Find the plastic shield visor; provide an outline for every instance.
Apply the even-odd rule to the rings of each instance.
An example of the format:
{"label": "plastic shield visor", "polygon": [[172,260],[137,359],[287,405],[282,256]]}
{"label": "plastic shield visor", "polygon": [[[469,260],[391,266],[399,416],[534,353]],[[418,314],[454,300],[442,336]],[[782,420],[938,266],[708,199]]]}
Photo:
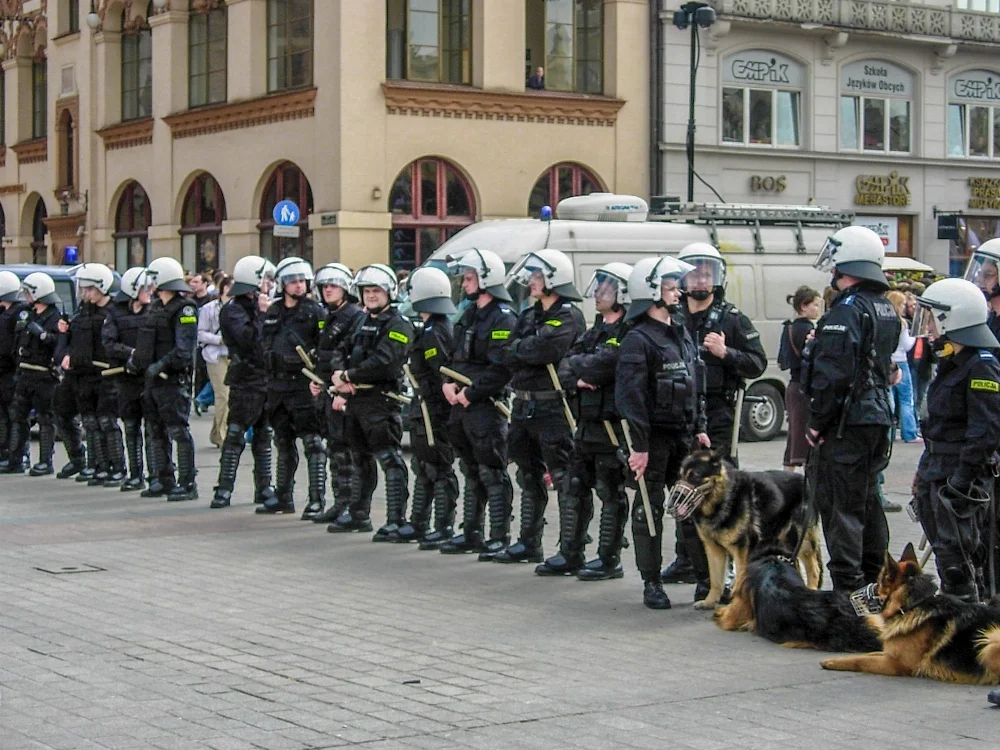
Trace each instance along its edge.
{"label": "plastic shield visor", "polygon": [[548,282],[554,273],[556,269],[542,258],[534,253],[529,253],[512,268],[507,277],[508,285],[513,282],[525,287],[529,286],[531,278],[534,273],[541,273],[545,279],[545,287],[550,288]]}
{"label": "plastic shield visor", "polygon": [[681,284],[684,291],[698,290],[710,291],[718,287],[724,286],[725,276],[725,265],[716,258],[705,258],[691,257],[683,259],[688,263],[695,265],[693,269],[682,277]]}
{"label": "plastic shield visor", "polygon": [[359,271],[354,280],[354,287],[359,293],[362,292],[364,287],[376,286],[384,290],[388,295],[396,279],[389,278],[386,272],[379,268],[370,266]]}
{"label": "plastic shield visor", "polygon": [[583,298],[592,298],[597,299],[599,294],[602,296],[607,295],[612,299],[617,300],[620,294],[626,287],[626,281],[603,271],[596,271],[592,276],[590,281],[583,293]]}
{"label": "plastic shield visor", "polygon": [[835,266],[835,255],[842,243],[831,236],[826,241],[813,264],[814,268],[822,272],[832,272]]}
{"label": "plastic shield visor", "polygon": [[936,338],[940,335],[937,323],[937,316],[945,310],[937,310],[923,302],[918,297],[918,303],[911,322],[910,329],[910,335],[916,338],[927,337],[932,340]]}
{"label": "plastic shield visor", "polygon": [[998,271],[998,261],[994,257],[979,253],[973,253],[965,270],[964,279],[973,283],[989,298],[1000,284],[1000,271]]}

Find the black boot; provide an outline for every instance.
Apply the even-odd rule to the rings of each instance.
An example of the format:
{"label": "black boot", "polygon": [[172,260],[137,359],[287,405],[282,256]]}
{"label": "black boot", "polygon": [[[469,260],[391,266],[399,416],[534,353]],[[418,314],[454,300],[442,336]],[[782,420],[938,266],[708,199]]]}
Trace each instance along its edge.
{"label": "black boot", "polygon": [[411,463],[411,467],[414,473],[414,482],[410,520],[404,523],[390,536],[388,541],[399,543],[405,543],[421,540],[427,532],[434,484],[420,467],[418,460],[414,458]]}
{"label": "black boot", "polygon": [[229,506],[237,477],[238,467],[243,447],[242,441],[235,444],[226,439],[223,444],[220,459],[220,468],[217,487],[215,487],[213,499],[210,504],[210,508],[217,509]]}
{"label": "black boot", "polygon": [[974,579],[964,567],[948,567],[941,573],[941,592],[954,597],[964,602],[972,604],[979,603],[979,593]]}
{"label": "black boot", "polygon": [[479,476],[486,490],[490,527],[489,539],[477,560],[483,562],[490,562],[510,545],[510,531],[513,490],[507,470],[479,466]]}
{"label": "black boot", "polygon": [[177,485],[168,493],[167,500],[171,502],[187,501],[198,499],[198,492],[195,480],[196,476],[195,449],[193,440],[187,425],[170,427],[170,439],[177,443]]}
{"label": "black boot", "polygon": [[373,537],[373,542],[382,542],[391,541],[391,538],[405,522],[405,516],[408,497],[408,480],[406,466],[397,452],[394,457],[382,456],[378,461],[383,467],[385,475],[386,513],[386,524],[377,531]]}
{"label": "black boot", "polygon": [[544,511],[547,499],[542,478],[522,473],[521,480],[522,486],[521,509],[521,529],[518,541],[495,555],[494,561],[500,563],[542,562],[544,556],[541,544],[541,534],[544,523]]}
{"label": "black boot", "polygon": [[688,584],[697,583],[697,580],[694,569],[689,561],[686,558],[678,557],[661,572],[661,579],[663,584]]}
{"label": "black boot", "polygon": [[625,526],[628,515],[627,497],[622,491],[616,498],[602,499],[598,556],[595,560],[588,562],[577,574],[577,578],[582,581],[596,581],[623,578],[623,572],[620,557]]}
{"label": "black boot", "polygon": [[53,474],[54,470],[52,463],[53,457],[55,438],[55,429],[53,424],[49,421],[44,423],[39,421],[39,462],[32,467],[29,473],[32,476],[43,476]]}
{"label": "black boot", "polygon": [[554,556],[549,558],[535,569],[535,574],[544,577],[574,575],[584,566],[585,560],[583,553],[587,526],[590,519],[586,519],[587,523],[584,523],[583,512],[584,499],[578,494],[572,494],[567,491],[560,491],[559,496],[560,524],[560,551]]}
{"label": "black boot", "polygon": [[140,497],[147,498],[155,498],[164,497],[173,488],[174,484],[172,469],[169,465],[169,460],[165,445],[159,435],[147,429],[146,439],[147,449],[147,463],[149,475],[148,488],[140,492]]}
{"label": "black boot", "polygon": [[24,453],[28,434],[27,430],[28,428],[27,424],[19,421],[12,421],[10,429],[10,440],[7,466],[4,470],[4,473],[11,474],[19,474],[24,472]]}
{"label": "black boot", "polygon": [[349,506],[351,497],[351,479],[352,469],[348,453],[342,449],[336,450],[331,450],[328,444],[331,484],[334,501],[326,507],[324,511],[312,519],[314,523],[321,523],[330,524],[337,520]]}
{"label": "black boot", "polygon": [[294,442],[279,445],[276,466],[276,488],[275,495],[267,499],[255,509],[255,513],[263,515],[295,512],[293,499],[294,485],[294,477],[298,462],[298,456]]}
{"label": "black boot", "polygon": [[365,462],[369,457],[351,453],[351,468],[344,487],[347,493],[343,501],[345,508],[337,518],[327,526],[328,533],[371,532],[372,526],[369,516],[369,508],[365,495],[370,486],[371,480],[365,469]]}
{"label": "black boot", "polygon": [[251,444],[251,449],[254,461],[253,473],[255,490],[254,499],[254,504],[262,504],[277,495],[272,484],[272,474],[273,454],[272,450],[273,436],[273,431],[269,426],[265,428],[255,428]]}
{"label": "black boot", "polygon": [[670,609],[671,605],[670,601],[663,589],[662,583],[658,580],[644,581],[644,589],[643,600],[644,604],[647,608],[661,610]]}
{"label": "black boot", "polygon": [[[100,465],[98,458],[100,451],[100,441],[97,434],[97,425],[96,418],[90,417],[84,417],[84,421],[86,448],[86,467],[77,474],[75,481],[82,483],[89,483],[93,479],[97,472]],[[65,436],[67,431],[64,423],[62,431]]]}
{"label": "black boot", "polygon": [[136,420],[125,420],[124,425],[124,435],[129,467],[129,477],[123,481],[121,488],[122,492],[136,491],[144,488],[145,484],[143,480],[143,441],[140,429],[140,423]]}
{"label": "black boot", "polygon": [[987,697],[987,701],[995,705],[1000,706],[1000,688],[996,688],[989,693]]}
{"label": "black boot", "polygon": [[126,472],[125,449],[121,430],[117,420],[110,416],[101,415],[98,420],[105,442],[109,475],[104,483],[104,487],[120,487],[127,477]]}
{"label": "black boot", "polygon": [[325,449],[320,435],[309,435],[302,439],[305,447],[308,470],[309,501],[302,514],[301,520],[310,521],[322,513],[325,507],[325,495],[327,476],[327,469],[326,464],[327,458]]}
{"label": "black boot", "polygon": [[482,529],[487,498],[486,491],[479,478],[478,472],[470,476],[470,472],[462,471],[465,475],[465,485],[463,493],[463,533],[455,536],[439,545],[439,551],[443,554],[463,554],[483,551],[484,543]]}
{"label": "black boot", "polygon": [[434,528],[422,538],[419,544],[419,550],[435,550],[454,536],[453,524],[455,519],[456,503],[459,493],[458,479],[449,466],[449,473],[444,477],[438,477],[435,481],[433,487],[434,521]]}

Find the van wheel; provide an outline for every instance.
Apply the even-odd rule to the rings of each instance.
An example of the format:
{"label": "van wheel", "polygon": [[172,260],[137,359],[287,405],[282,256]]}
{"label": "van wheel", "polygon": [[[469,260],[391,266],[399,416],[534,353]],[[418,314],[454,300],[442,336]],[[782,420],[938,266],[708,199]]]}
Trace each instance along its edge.
{"label": "van wheel", "polygon": [[771,440],[779,434],[784,423],[785,411],[783,398],[780,391],[773,385],[766,383],[757,383],[748,388],[747,395],[763,398],[763,402],[745,403],[743,409],[741,429],[742,439],[748,442],[758,442]]}

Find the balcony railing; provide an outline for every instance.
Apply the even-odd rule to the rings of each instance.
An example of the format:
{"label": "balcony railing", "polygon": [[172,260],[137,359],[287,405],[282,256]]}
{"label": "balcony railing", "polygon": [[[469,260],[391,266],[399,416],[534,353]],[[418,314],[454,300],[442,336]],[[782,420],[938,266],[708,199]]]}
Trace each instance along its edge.
{"label": "balcony railing", "polygon": [[716,0],[712,3],[723,18],[818,24],[834,27],[895,34],[915,35],[975,42],[1000,44],[1000,15],[945,7],[880,0]]}

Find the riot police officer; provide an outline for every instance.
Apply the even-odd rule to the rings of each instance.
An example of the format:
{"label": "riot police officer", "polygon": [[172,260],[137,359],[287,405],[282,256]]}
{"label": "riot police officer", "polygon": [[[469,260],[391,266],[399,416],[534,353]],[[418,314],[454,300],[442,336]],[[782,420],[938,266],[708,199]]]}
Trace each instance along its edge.
{"label": "riot police officer", "polygon": [[322,430],[318,413],[309,390],[309,380],[302,372],[306,355],[316,347],[325,317],[324,309],[309,296],[309,288],[314,276],[310,263],[298,257],[287,257],[279,263],[276,270],[276,299],[267,310],[263,324],[262,343],[263,351],[268,353],[269,375],[267,401],[268,418],[273,430],[277,451],[276,474],[276,496],[267,499],[255,510],[259,514],[294,513],[294,476],[299,460],[295,440],[301,437],[308,466],[308,502],[301,517],[310,520],[321,513],[325,507],[326,451],[321,435]]}
{"label": "riot police officer", "polygon": [[643,603],[650,609],[669,609],[671,604],[662,587],[660,567],[662,561],[661,538],[666,486],[675,482],[694,435],[700,445],[709,446],[701,385],[703,367],[692,335],[672,311],[680,300],[681,277],[692,269],[691,265],[670,257],[641,259],[634,266],[628,280],[630,306],[626,318],[636,322],[622,339],[616,367],[615,406],[627,426],[632,441],[628,465],[637,478],[644,477],[656,535],[650,536],[645,508],[637,496],[633,504],[632,528],[637,566],[644,583]]}
{"label": "riot police officer", "polygon": [[852,591],[876,580],[888,542],[888,527],[878,494],[878,474],[887,466],[890,446],[889,430],[892,420],[889,393],[891,382],[891,355],[898,345],[901,323],[891,304],[882,295],[889,287],[882,270],[885,249],[879,236],[866,227],[852,226],[841,229],[829,238],[815,262],[816,269],[832,272],[831,286],[838,292],[829,310],[818,324],[810,355],[804,359],[804,386],[811,402],[806,438],[814,448],[807,463],[807,476],[822,523],[830,558],[828,566],[835,590]]}
{"label": "riot police officer", "polygon": [[[695,267],[682,280],[684,322],[700,350],[706,369],[706,410],[709,436],[714,450],[738,466],[738,460],[733,454],[732,441],[738,396],[745,380],[759,377],[767,367],[767,356],[761,344],[759,333],[748,318],[733,305],[725,300],[726,261],[714,246],[699,241],[686,246],[677,257]],[[692,521],[678,523],[675,532],[677,558],[662,574],[664,583],[697,582],[696,600],[707,594],[709,586],[707,561]],[[688,558],[687,549],[693,550],[694,559]]]}
{"label": "riot police officer", "polygon": [[20,299],[21,289],[21,280],[11,271],[0,271],[0,473],[7,469],[11,426],[13,419],[14,394],[17,369],[17,340],[16,327],[22,311],[28,310],[28,305]]}
{"label": "riot police officer", "polygon": [[[108,356],[108,364],[125,369],[128,362],[133,359],[152,293],[145,267],[131,267],[122,274],[120,289],[111,305],[107,306],[107,313],[101,333],[103,347]],[[152,457],[151,441],[143,438],[143,419],[142,396],[145,384],[143,374],[126,371],[113,377],[117,391],[118,411],[124,426],[125,443],[129,473],[121,485],[121,492],[144,490],[144,442],[147,456]],[[150,480],[158,475],[158,469],[153,461],[148,461]]]}
{"label": "riot police officer", "polygon": [[[407,470],[401,452],[402,422],[399,402],[392,397],[399,397],[403,376],[403,368],[414,340],[413,325],[390,304],[397,299],[398,286],[394,270],[382,264],[373,264],[359,269],[354,279],[354,287],[361,295],[365,313],[342,344],[331,380],[336,394],[331,408],[345,413],[345,434],[355,465],[359,465],[373,455],[384,473],[386,499],[386,523],[372,536],[375,542],[392,541],[394,535],[404,523],[409,494]],[[353,481],[351,507],[327,528],[334,532],[360,530],[370,527],[370,496],[366,497],[359,481]]]}
{"label": "riot police officer", "polygon": [[24,472],[24,453],[29,430],[28,417],[33,409],[39,428],[39,461],[31,468],[35,475],[51,474],[55,435],[53,417],[53,395],[57,380],[53,370],[53,358],[59,341],[60,303],[52,278],[44,272],[34,272],[25,277],[20,287],[30,308],[20,310],[15,328],[18,339],[18,376],[15,390],[6,473],[18,474]]}
{"label": "riot police officer", "polygon": [[229,507],[234,489],[240,458],[245,447],[247,430],[253,428],[251,444],[254,466],[254,503],[263,504],[275,497],[272,481],[272,430],[267,418],[267,388],[268,372],[265,352],[261,345],[264,317],[271,303],[270,297],[260,292],[268,262],[258,256],[246,256],[236,262],[230,292],[231,300],[220,309],[220,331],[230,359],[224,383],[230,388],[227,427],[221,453],[218,480],[210,508]]}
{"label": "riot police officer", "polygon": [[[344,264],[332,263],[320,269],[316,274],[315,285],[326,310],[326,320],[316,348],[316,374],[328,384],[335,369],[334,362],[346,337],[350,335],[364,313],[358,304],[353,286],[353,272]],[[322,513],[312,519],[316,523],[332,523],[345,511],[351,501],[351,485],[356,471],[360,485],[360,497],[368,500],[355,500],[359,504],[354,510],[368,507],[377,482],[377,471],[374,456],[366,455],[360,465],[354,467],[345,433],[345,412],[332,410],[332,397],[318,389],[313,389],[317,393],[325,424],[334,502]]]}
{"label": "riot police officer", "polygon": [[408,279],[409,304],[421,317],[424,325],[416,327],[415,340],[410,359],[414,393],[407,415],[413,457],[411,462],[414,478],[413,499],[410,520],[391,535],[391,542],[421,541],[428,534],[432,502],[434,507],[434,527],[440,536],[452,527],[459,487],[453,466],[455,453],[446,430],[450,408],[442,390],[443,378],[439,367],[450,365],[454,348],[453,327],[449,316],[457,312],[451,297],[451,285],[447,275],[438,268],[426,266],[415,270]]}
{"label": "riot police officer", "polygon": [[511,383],[515,395],[509,439],[510,458],[518,465],[517,480],[521,488],[521,527],[518,541],[496,555],[495,561],[500,563],[539,562],[543,561],[542,534],[548,496],[544,477],[547,470],[557,493],[561,518],[567,513],[566,474],[572,449],[572,433],[564,409],[564,395],[553,381],[554,369],[586,326],[582,314],[572,302],[582,300],[573,284],[574,272],[571,261],[560,251],[547,249],[526,254],[511,271],[509,279],[527,288],[535,303],[520,314],[510,341],[504,351],[504,361],[513,374]]}
{"label": "riot police officer", "polygon": [[[566,500],[560,518],[560,552],[536,568],[538,575],[567,575],[575,572],[580,580],[602,580],[623,577],[619,558],[628,510],[624,469],[617,452],[619,447],[618,418],[614,405],[615,368],[620,343],[627,329],[625,317],[628,300],[627,284],[632,267],[623,263],[613,262],[597,268],[582,296],[594,299],[597,315],[595,324],[575,342],[560,365],[559,372],[564,388],[576,392],[579,419],[567,481]],[[588,526],[593,514],[592,490],[602,503],[598,557],[585,565],[584,551]]]}
{"label": "riot police officer", "polygon": [[988,526],[997,520],[989,516],[994,480],[991,465],[997,461],[996,451],[1000,448],[1000,364],[995,357],[1000,344],[986,324],[988,309],[980,290],[966,280],[945,279],[929,286],[917,300],[920,309],[913,322],[917,332],[926,321],[927,332],[941,348],[936,376],[929,386],[927,405],[928,417],[922,424],[925,447],[917,469],[915,500],[918,518],[933,549],[942,591],[970,602],[989,599],[989,557],[995,553],[995,530]]}
{"label": "riot police officer", "polygon": [[102,377],[102,371],[110,367],[102,338],[102,330],[106,317],[114,275],[106,265],[86,262],[73,271],[79,305],[76,313],[69,322],[66,352],[59,363],[65,377],[55,398],[57,419],[69,457],[80,456],[80,448],[75,444],[72,420],[77,413],[82,420],[87,446],[87,467],[78,474],[77,481],[85,481],[91,486],[120,487],[125,478],[124,446],[118,420],[118,398],[113,381]]}
{"label": "riot police officer", "polygon": [[987,241],[974,250],[966,267],[964,278],[973,283],[981,290],[988,304],[988,315],[987,324],[994,336],[1000,336],[1000,238],[996,238]]}
{"label": "riot police officer", "polygon": [[[462,533],[448,538],[449,528],[438,525],[451,520],[435,518],[436,529],[421,542],[421,549],[430,549],[437,544],[443,554],[479,553],[479,561],[489,562],[509,544],[513,488],[507,470],[508,415],[504,404],[510,373],[503,363],[503,352],[516,321],[508,303],[512,300],[505,286],[505,267],[501,259],[491,251],[472,249],[449,260],[449,273],[461,278],[461,288],[468,303],[454,329],[455,346],[451,366],[455,373],[442,386],[442,391],[451,408],[447,429],[450,442],[458,454],[464,479]],[[490,522],[489,540],[484,542],[483,515],[488,506]]]}
{"label": "riot police officer", "polygon": [[[149,306],[132,360],[126,366],[130,372],[143,373],[146,381],[143,399],[143,415],[148,424],[158,475],[141,494],[142,497],[159,497],[166,494],[168,501],[184,501],[197,499],[195,448],[189,425],[192,396],[191,392],[197,334],[197,308],[192,301],[180,293],[192,291],[184,280],[184,270],[174,258],[161,257],[154,260],[147,269],[147,275],[157,297]],[[177,443],[176,477],[171,455],[171,445]]]}

